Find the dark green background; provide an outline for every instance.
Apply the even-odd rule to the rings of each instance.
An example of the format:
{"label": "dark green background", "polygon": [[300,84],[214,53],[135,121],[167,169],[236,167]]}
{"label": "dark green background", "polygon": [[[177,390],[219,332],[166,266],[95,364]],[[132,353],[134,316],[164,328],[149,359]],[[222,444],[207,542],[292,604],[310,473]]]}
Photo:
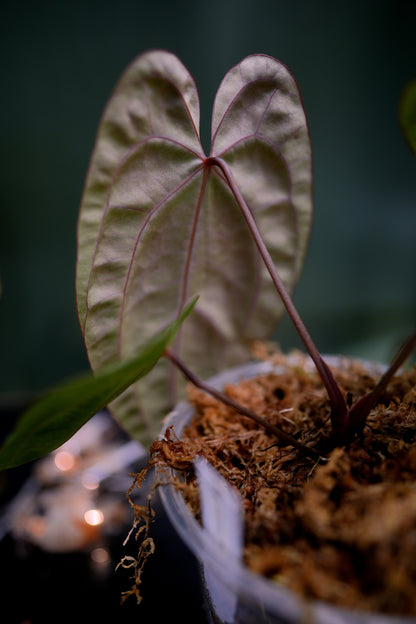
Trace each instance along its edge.
{"label": "dark green background", "polygon": [[[416,73],[416,2],[397,1],[310,2],[306,1],[246,0],[101,2],[19,2],[2,9],[0,21],[1,70],[0,127],[0,273],[4,290],[0,304],[0,393],[36,390],[88,366],[75,312],[74,285],[76,219],[84,179],[101,111],[119,75],[134,56],[148,48],[161,47],[175,51],[195,76],[201,96],[203,137],[206,143],[210,119],[210,106],[223,73],[249,53],[262,52],[275,56],[291,68],[301,88],[313,140],[315,179],[315,222],[304,273],[296,291],[295,301],[321,351],[353,353],[366,357],[387,358],[398,342],[412,327],[416,316],[415,270],[416,266],[416,165],[397,127],[397,103],[401,89]],[[286,348],[298,344],[286,319],[276,334]]]}

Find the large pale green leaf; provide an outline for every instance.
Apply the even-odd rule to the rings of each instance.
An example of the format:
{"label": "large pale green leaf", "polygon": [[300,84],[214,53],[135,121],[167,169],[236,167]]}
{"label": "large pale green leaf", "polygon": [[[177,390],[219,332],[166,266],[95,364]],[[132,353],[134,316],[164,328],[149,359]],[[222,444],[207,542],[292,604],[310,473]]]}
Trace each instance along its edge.
{"label": "large pale green leaf", "polygon": [[0,450],[0,471],[37,459],[55,449],[67,440],[88,420],[139,378],[146,375],[154,367],[176,335],[183,320],[193,310],[194,302],[185,307],[181,316],[151,339],[140,351],[130,358],[109,366],[95,376],[90,373],[60,384],[42,397],[24,412],[14,429]]}
{"label": "large pale green leaf", "polygon": [[[298,278],[306,250],[312,211],[310,139],[297,83],[285,67],[275,59],[262,55],[249,56],[227,74],[216,96],[213,117],[213,141],[209,160],[203,152],[199,138],[199,104],[195,84],[187,70],[173,54],[155,50],[139,56],[123,75],[104,113],[92,158],[80,211],[77,286],[78,311],[92,368],[96,369],[126,357],[181,310],[185,300],[197,292],[200,296],[197,308],[183,328],[175,348],[191,368],[202,377],[248,358],[250,341],[268,337],[282,312],[282,306],[260,259],[238,205],[219,168],[212,165],[216,156],[226,161],[252,213],[286,286],[290,291]],[[178,379],[165,362],[128,391],[110,408],[132,435],[142,440],[177,396]]]}

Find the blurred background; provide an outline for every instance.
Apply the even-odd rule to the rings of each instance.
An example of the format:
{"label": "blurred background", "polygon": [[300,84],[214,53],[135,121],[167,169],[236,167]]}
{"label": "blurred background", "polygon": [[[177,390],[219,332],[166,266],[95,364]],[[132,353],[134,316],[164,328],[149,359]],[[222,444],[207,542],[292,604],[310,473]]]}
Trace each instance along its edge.
{"label": "blurred background", "polygon": [[[414,37],[416,2],[403,0],[332,2],[261,0],[188,0],[124,1],[20,2],[3,7],[0,23],[1,74],[0,127],[0,274],[2,289],[0,304],[0,402],[12,420],[20,402],[50,384],[88,367],[76,315],[74,291],[77,213],[88,163],[101,113],[119,75],[136,55],[149,48],[162,47],[176,52],[195,77],[201,98],[203,142],[208,143],[211,106],[220,81],[227,70],[250,53],[267,53],[288,65],[300,86],[309,123],[314,153],[315,193],[314,225],[304,271],[295,293],[295,302],[320,350],[387,360],[414,325],[416,314],[416,165],[397,124],[397,104],[403,86],[416,75],[416,48]],[[274,334],[285,349],[300,345],[286,318]]]}
{"label": "blurred background", "polygon": [[[411,328],[416,314],[416,285],[413,273],[416,265],[416,165],[398,129],[397,104],[402,87],[416,74],[416,48],[414,40],[416,5],[412,0],[329,2],[262,0],[176,0],[60,3],[20,1],[3,8],[0,23],[1,68],[0,135],[0,273],[3,293],[0,302],[0,394],[37,390],[88,366],[75,311],[74,283],[77,214],[86,172],[101,112],[121,72],[137,54],[149,48],[162,47],[177,53],[196,79],[201,98],[203,139],[208,141],[212,100],[224,73],[247,54],[261,52],[277,57],[291,69],[301,88],[313,143],[315,180],[315,213],[313,231],[304,271],[294,299],[321,351],[355,353],[368,357],[389,357],[391,345]],[[277,336],[288,349],[296,342],[284,320]]]}

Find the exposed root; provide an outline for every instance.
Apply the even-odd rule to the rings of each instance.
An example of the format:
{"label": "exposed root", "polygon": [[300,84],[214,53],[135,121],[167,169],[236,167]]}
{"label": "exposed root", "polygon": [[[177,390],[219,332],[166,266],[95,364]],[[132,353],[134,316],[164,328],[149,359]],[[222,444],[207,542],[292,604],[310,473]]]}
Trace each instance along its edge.
{"label": "exposed root", "polygon": [[[202,454],[202,448],[197,445],[186,445],[177,439],[172,429],[168,429],[165,435],[165,440],[158,440],[153,443],[150,452],[151,456],[146,466],[137,474],[132,474],[133,481],[126,495],[128,501],[134,512],[133,523],[123,543],[124,547],[133,537],[140,545],[136,556],[128,555],[124,556],[115,569],[121,568],[132,570],[131,578],[132,582],[131,587],[122,593],[121,604],[134,595],[138,605],[142,600],[141,589],[143,569],[148,559],[155,551],[155,543],[150,534],[151,525],[155,516],[155,512],[151,505],[157,488],[163,485],[172,484],[181,490],[181,483],[173,479],[170,470],[163,471],[164,467],[180,471],[192,471],[193,461],[198,454]],[[147,505],[138,505],[132,499],[132,494],[135,489],[141,489],[144,481],[150,471],[156,464],[159,468],[147,498]]]}
{"label": "exposed root", "polygon": [[132,492],[136,487],[140,489],[146,476],[151,468],[150,463],[139,473],[133,476],[134,480],[126,496],[134,512],[134,517],[132,526],[123,544],[124,547],[133,535],[135,540],[140,543],[139,549],[136,557],[130,556],[124,556],[118,564],[116,569],[121,568],[132,570],[132,584],[130,588],[122,593],[121,603],[123,604],[129,597],[135,596],[138,605],[141,601],[142,597],[140,590],[143,569],[147,560],[155,552],[155,545],[153,539],[150,535],[150,528],[155,514],[152,508],[152,500],[155,492],[156,484],[154,484],[147,498],[147,505],[138,505],[134,503],[131,497]]}

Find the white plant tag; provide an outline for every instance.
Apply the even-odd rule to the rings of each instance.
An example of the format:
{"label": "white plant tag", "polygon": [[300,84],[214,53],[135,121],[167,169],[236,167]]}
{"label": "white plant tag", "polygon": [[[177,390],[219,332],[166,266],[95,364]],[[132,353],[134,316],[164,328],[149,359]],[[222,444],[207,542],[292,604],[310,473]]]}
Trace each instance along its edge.
{"label": "white plant tag", "polygon": [[[202,520],[204,530],[209,534],[210,540],[215,541],[226,554],[228,559],[232,558],[238,563],[242,561],[244,532],[242,502],[238,493],[203,457],[198,457],[194,462],[199,486]],[[218,576],[218,572],[209,569],[208,563],[204,563],[204,572],[205,580],[210,596],[211,602],[219,619],[224,622],[233,622],[237,606],[238,598],[235,592],[226,585]]]}

